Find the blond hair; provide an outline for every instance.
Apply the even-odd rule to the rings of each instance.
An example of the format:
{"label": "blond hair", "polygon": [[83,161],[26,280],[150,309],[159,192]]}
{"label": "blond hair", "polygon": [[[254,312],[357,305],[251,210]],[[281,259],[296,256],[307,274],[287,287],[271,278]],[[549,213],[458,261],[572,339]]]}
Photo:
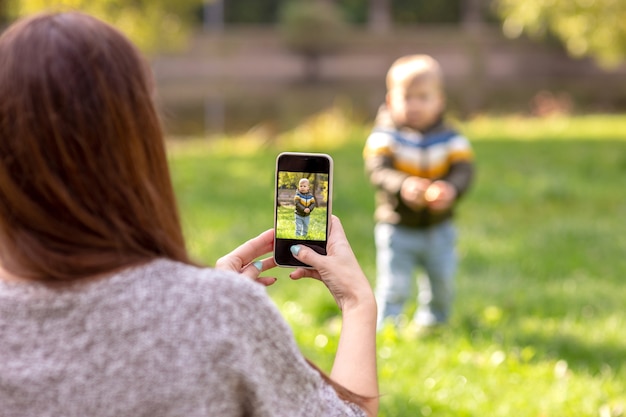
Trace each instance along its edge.
{"label": "blond hair", "polygon": [[394,61],[387,73],[386,82],[387,89],[391,90],[399,86],[404,88],[411,82],[417,79],[424,78],[432,78],[441,85],[443,84],[443,74],[439,63],[429,55],[421,54],[416,55],[409,55],[401,57]]}

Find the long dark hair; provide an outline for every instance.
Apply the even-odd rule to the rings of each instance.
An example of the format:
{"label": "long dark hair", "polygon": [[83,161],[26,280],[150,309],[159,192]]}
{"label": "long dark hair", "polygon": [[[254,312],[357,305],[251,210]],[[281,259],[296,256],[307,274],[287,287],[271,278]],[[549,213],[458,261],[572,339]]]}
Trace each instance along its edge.
{"label": "long dark hair", "polygon": [[113,27],[88,15],[77,12],[40,14],[17,22],[0,37],[0,228],[0,261],[5,269],[20,277],[38,280],[71,280],[106,272],[159,257],[188,261],[167,162],[161,125],[152,100],[153,82],[147,64],[132,43]]}
{"label": "long dark hair", "polygon": [[[185,246],[167,162],[161,125],[152,99],[153,83],[148,66],[132,43],[118,31],[102,21],[78,12],[41,14],[19,21],[0,36],[0,225],[0,265],[16,276],[39,281],[66,281],[89,277],[160,257],[191,263]],[[343,399],[361,403],[367,399],[353,393],[334,382],[317,369]]]}

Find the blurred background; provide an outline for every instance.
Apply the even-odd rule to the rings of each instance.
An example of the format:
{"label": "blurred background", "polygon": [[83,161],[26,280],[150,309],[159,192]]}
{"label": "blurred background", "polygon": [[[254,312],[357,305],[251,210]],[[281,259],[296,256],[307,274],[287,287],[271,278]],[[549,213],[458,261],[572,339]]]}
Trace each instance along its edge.
{"label": "blurred background", "polygon": [[[168,132],[168,154],[188,247],[193,257],[210,266],[227,249],[272,226],[275,155],[282,150],[331,152],[335,162],[334,213],[341,218],[361,266],[373,284],[375,278],[374,193],[363,171],[362,150],[376,111],[385,97],[384,77],[389,65],[402,54],[428,53],[441,62],[446,76],[449,111],[477,152],[478,179],[458,212],[460,266],[458,276],[458,297],[450,327],[431,337],[419,337],[407,326],[385,328],[378,336],[381,416],[494,417],[626,417],[626,315],[624,311],[626,264],[626,201],[623,196],[626,173],[626,0],[0,0],[0,28],[20,16],[46,9],[79,9],[105,19],[129,35],[148,56],[156,77],[158,98]],[[290,323],[304,355],[328,371],[332,364],[341,326],[336,305],[323,286],[313,280],[290,281],[285,270],[275,271],[280,280],[267,291]],[[415,301],[407,306],[407,318],[416,308]]]}
{"label": "blurred background", "polygon": [[125,31],[149,56],[154,69],[168,133],[173,136],[235,135],[251,131],[270,137],[298,125],[307,116],[338,105],[358,119],[370,120],[384,97],[384,75],[392,61],[404,54],[429,53],[441,62],[446,75],[450,114],[463,120],[479,114],[519,114],[543,117],[556,114],[611,113],[626,111],[626,2],[621,0],[582,0],[560,1],[526,0],[141,0],[129,1],[107,0],[0,0],[0,21],[5,25],[19,16],[48,8],[77,8],[97,15]]}

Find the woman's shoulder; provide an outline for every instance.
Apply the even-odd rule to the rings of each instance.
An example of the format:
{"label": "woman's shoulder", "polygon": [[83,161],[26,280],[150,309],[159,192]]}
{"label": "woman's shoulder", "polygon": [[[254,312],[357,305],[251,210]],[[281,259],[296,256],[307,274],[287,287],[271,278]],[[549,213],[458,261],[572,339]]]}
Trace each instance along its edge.
{"label": "woman's shoulder", "polygon": [[[276,317],[277,309],[267,294],[264,287],[244,276],[231,272],[205,267],[200,267],[163,259],[159,259],[143,265],[131,268],[111,278],[99,296],[110,301],[112,310],[123,311],[134,311],[152,322],[159,322],[159,327],[180,329],[184,327],[191,338],[210,334],[215,338],[226,337],[233,338],[251,325],[250,318],[257,312],[261,312],[266,316]],[[228,333],[222,330],[229,328]]]}
{"label": "woman's shoulder", "polygon": [[242,298],[267,298],[264,287],[243,276],[230,271],[219,270],[214,268],[196,266],[166,259],[158,259],[143,265],[133,267],[112,278],[113,287],[121,283],[127,292],[130,286],[143,292],[160,293],[169,298],[174,298],[203,301],[218,296],[222,299],[231,297]]}
{"label": "woman's shoulder", "polygon": [[230,271],[220,270],[205,266],[201,266],[185,263],[164,258],[159,258],[144,264],[130,267],[116,275],[113,279],[129,280],[127,279],[148,280],[153,280],[164,285],[184,286],[193,285],[201,285],[209,282],[216,285],[222,282],[229,285],[244,282],[238,274]]}
{"label": "woman's shoulder", "polygon": [[0,283],[0,307],[10,309],[17,308],[26,310],[73,309],[82,306],[91,310],[105,303],[108,311],[138,307],[157,311],[174,310],[180,312],[211,308],[227,304],[239,303],[258,304],[271,304],[264,287],[247,278],[233,272],[191,265],[167,259],[157,259],[146,263],[132,266],[93,280],[78,281],[64,286],[50,286],[35,282],[29,283]]}

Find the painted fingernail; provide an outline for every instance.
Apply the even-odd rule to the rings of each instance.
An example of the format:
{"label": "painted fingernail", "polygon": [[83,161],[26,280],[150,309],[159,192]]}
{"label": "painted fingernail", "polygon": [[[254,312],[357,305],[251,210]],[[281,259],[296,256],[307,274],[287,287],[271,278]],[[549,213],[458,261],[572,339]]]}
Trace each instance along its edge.
{"label": "painted fingernail", "polygon": [[297,245],[294,245],[290,247],[290,250],[293,255],[296,256],[299,254],[301,247]]}
{"label": "painted fingernail", "polygon": [[254,263],[253,261],[253,266],[259,270],[259,271],[263,271],[262,270],[263,265],[261,261],[255,261]]}

